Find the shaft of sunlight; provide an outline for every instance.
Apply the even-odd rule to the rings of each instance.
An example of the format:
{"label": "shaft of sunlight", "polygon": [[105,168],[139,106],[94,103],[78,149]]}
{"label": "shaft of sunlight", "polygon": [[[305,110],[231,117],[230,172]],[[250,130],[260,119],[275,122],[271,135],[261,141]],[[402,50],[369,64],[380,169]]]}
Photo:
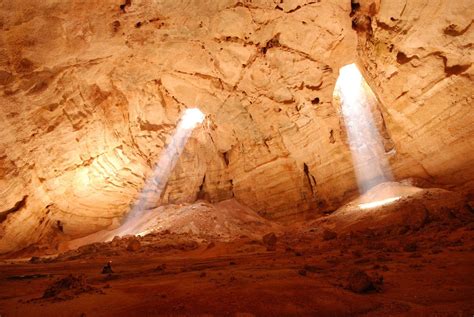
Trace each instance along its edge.
{"label": "shaft of sunlight", "polygon": [[196,126],[200,124],[204,121],[205,115],[197,108],[189,108],[183,114],[172,137],[170,142],[161,153],[152,173],[146,181],[144,186],[137,200],[126,217],[121,227],[119,235],[124,235],[134,233],[134,228],[140,225],[140,220],[148,209],[156,205],[160,198],[165,188],[169,178],[188,140]]}
{"label": "shaft of sunlight", "polygon": [[347,134],[359,190],[361,194],[380,183],[392,181],[393,178],[390,166],[384,148],[381,136],[375,124],[373,115],[372,108],[376,99],[368,84],[355,64],[351,64],[345,66],[340,69],[340,73],[336,83],[334,95],[340,99],[342,112]]}

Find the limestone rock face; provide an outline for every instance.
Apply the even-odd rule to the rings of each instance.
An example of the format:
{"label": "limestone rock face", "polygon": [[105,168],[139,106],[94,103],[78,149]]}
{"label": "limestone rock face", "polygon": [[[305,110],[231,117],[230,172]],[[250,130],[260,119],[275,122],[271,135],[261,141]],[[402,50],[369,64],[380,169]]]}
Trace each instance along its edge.
{"label": "limestone rock face", "polygon": [[[424,178],[431,178],[439,183],[463,185],[472,190],[474,177],[473,159],[474,139],[474,123],[472,79],[474,74],[472,45],[474,40],[472,29],[474,9],[471,1],[430,1],[426,0],[410,1],[364,1],[359,1],[353,13],[353,24],[359,35],[358,50],[359,59],[367,79],[379,97],[386,126],[392,140],[396,142],[395,147],[398,154],[392,158],[392,167],[396,176],[400,178],[416,174]],[[368,26],[364,29],[362,21],[368,21]]]}
{"label": "limestone rock face", "polygon": [[[191,202],[201,197],[215,203],[233,197],[266,217],[290,220],[336,207],[357,190],[353,167],[338,104],[333,102],[333,91],[339,68],[358,59],[380,100],[380,123],[394,150],[390,155],[396,177],[417,176],[461,186],[473,178],[472,155],[473,142],[472,113],[472,38],[469,1],[442,1],[432,4],[427,0],[403,4],[362,2],[357,6],[347,1],[334,0],[236,1],[184,0],[156,1],[144,0],[56,1],[7,0],[0,4],[0,143],[0,252],[7,252],[55,235],[66,238],[82,236],[107,227],[116,227],[132,205],[173,133],[182,112],[189,107],[198,107],[207,115],[204,124],[195,129],[183,152],[163,194],[156,204]],[[433,24],[433,14],[442,22]]]}

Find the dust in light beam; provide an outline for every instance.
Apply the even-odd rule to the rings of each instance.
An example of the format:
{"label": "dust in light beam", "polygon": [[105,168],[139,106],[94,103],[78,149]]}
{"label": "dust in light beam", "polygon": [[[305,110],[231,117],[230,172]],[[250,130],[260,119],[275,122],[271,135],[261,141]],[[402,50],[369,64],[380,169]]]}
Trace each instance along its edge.
{"label": "dust in light beam", "polygon": [[134,228],[139,225],[140,219],[145,211],[151,207],[156,205],[179,158],[183,151],[186,144],[194,129],[205,120],[205,115],[197,108],[189,108],[184,111],[170,142],[162,152],[159,159],[154,168],[153,172],[147,180],[136,202],[126,217],[122,225],[118,235],[126,235],[134,232]]}
{"label": "dust in light beam", "polygon": [[[359,190],[361,194],[365,193],[371,188],[381,183],[393,181],[393,178],[390,166],[385,151],[381,136],[374,121],[373,113],[371,109],[376,102],[376,97],[355,64],[350,64],[341,68],[336,84],[334,92],[334,97],[340,99],[341,109],[347,134]],[[393,194],[393,197],[388,197],[380,204],[373,202],[369,204],[364,204],[361,208],[368,208],[383,205],[397,200]]]}

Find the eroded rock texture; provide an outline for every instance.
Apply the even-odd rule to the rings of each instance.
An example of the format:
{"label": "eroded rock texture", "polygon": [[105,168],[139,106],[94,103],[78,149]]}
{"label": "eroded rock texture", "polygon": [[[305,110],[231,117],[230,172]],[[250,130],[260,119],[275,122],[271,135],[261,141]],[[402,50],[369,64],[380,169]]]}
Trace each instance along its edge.
{"label": "eroded rock texture", "polygon": [[472,27],[474,9],[472,1],[435,1],[420,0],[416,1],[360,1],[358,5],[353,6],[353,25],[359,36],[358,54],[368,79],[381,100],[387,128],[396,144],[397,155],[392,160],[392,167],[400,178],[411,173],[446,184],[464,185],[472,189],[474,177],[474,168],[472,167],[474,143],[474,121],[472,80],[474,72],[472,67],[473,57],[472,47],[474,38]]}
{"label": "eroded rock texture", "polygon": [[461,185],[472,179],[472,126],[471,52],[472,38],[469,1],[426,1],[352,4],[342,0],[246,1],[229,0],[215,1],[188,0],[162,1],[139,0],[113,1],[46,1],[10,0],[0,3],[0,88],[1,92],[0,171],[0,251],[5,252],[57,235],[80,236],[117,224],[130,207],[171,135],[184,108],[197,106],[208,116],[204,126],[195,130],[184,151],[161,199],[157,204],[191,202],[198,198],[219,201],[234,197],[266,217],[289,220],[335,207],[357,190],[352,163],[338,106],[332,95],[339,68],[359,58],[381,101],[379,123],[390,146],[387,150],[398,178],[416,176]]}

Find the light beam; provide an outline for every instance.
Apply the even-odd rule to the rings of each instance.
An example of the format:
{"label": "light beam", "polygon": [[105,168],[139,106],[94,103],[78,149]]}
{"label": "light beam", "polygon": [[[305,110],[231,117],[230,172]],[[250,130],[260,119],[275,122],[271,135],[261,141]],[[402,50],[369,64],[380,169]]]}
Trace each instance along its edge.
{"label": "light beam", "polygon": [[155,206],[160,199],[161,195],[174,168],[188,140],[196,126],[204,121],[205,115],[197,108],[188,108],[183,114],[172,137],[170,142],[162,152],[158,161],[151,175],[147,180],[136,202],[126,217],[122,225],[118,235],[126,235],[134,232],[134,228],[137,226],[145,211]]}
{"label": "light beam", "polygon": [[[334,96],[340,100],[342,112],[347,134],[359,190],[361,194],[378,184],[391,181],[393,178],[390,167],[384,148],[381,136],[374,122],[374,118],[371,108],[376,102],[376,97],[365,80],[355,64],[350,64],[341,68],[339,76],[337,80],[334,92]],[[373,205],[364,204],[367,209]]]}

